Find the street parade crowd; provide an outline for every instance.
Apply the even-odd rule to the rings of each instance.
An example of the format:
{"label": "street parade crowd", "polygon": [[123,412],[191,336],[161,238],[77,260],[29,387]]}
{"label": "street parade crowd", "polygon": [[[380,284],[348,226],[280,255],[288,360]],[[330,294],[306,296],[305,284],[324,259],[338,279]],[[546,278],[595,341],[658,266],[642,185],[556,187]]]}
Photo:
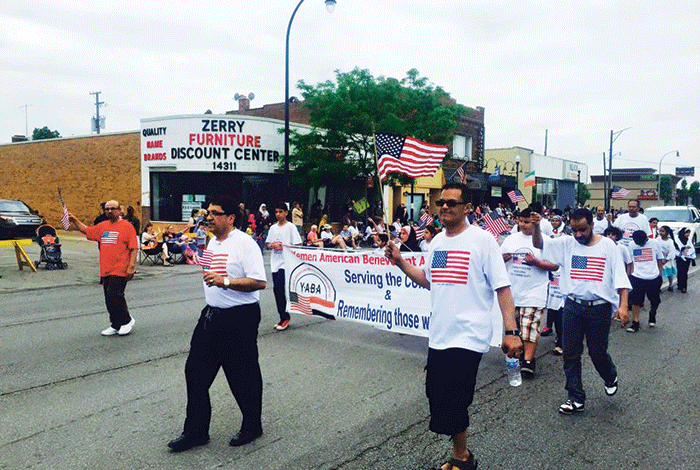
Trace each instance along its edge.
{"label": "street parade crowd", "polygon": [[[366,209],[358,214],[356,201],[347,202],[339,223],[331,224],[320,203],[312,205],[307,221],[300,203],[260,204],[254,213],[228,195],[211,198],[206,209],[193,210],[186,229],[178,233],[170,225],[161,236],[148,222],[141,235],[132,209],[124,211],[116,200],[104,203],[104,217],[88,227],[70,214],[70,220],[88,239],[99,241],[101,277],[111,325],[101,335],[129,335],[135,323],[124,300],[125,285],[134,275],[138,249],[160,258],[165,266],[173,264],[178,253],[183,262],[202,265],[205,305],[194,330],[185,369],[187,404],[182,434],[167,444],[176,453],[209,443],[210,410],[209,389],[220,367],[224,369],[229,385],[243,416],[241,428],[228,443],[239,447],[262,437],[262,403],[263,383],[258,359],[257,336],[260,320],[260,292],[267,284],[262,252],[270,249],[271,278],[279,321],[273,327],[282,332],[291,325],[285,297],[284,247],[297,245],[338,250],[369,250],[387,258],[416,284],[430,291],[430,315],[425,386],[429,405],[431,431],[451,437],[452,457],[439,467],[443,470],[474,470],[478,462],[467,446],[467,430],[480,359],[489,350],[492,331],[491,318],[495,301],[503,320],[502,350],[509,358],[518,358],[523,378],[533,380],[537,373],[536,354],[540,336],[557,335],[552,353],[563,357],[567,397],[558,410],[563,415],[582,413],[587,399],[580,374],[584,341],[607,396],[618,393],[618,371],[608,351],[608,335],[615,320],[631,334],[664,320],[659,293],[666,278],[668,291],[686,294],[689,264],[695,263],[695,251],[686,228],[676,233],[668,226],[646,218],[638,200],[629,200],[625,210],[606,212],[602,207],[546,208],[535,201],[523,208],[501,204],[472,206],[465,185],[448,182],[435,202],[438,214],[432,214],[427,203],[414,218],[402,203],[396,208],[392,222]],[[420,268],[406,261],[401,252],[426,252],[426,264]],[[641,319],[641,308],[649,301],[648,318]]]}

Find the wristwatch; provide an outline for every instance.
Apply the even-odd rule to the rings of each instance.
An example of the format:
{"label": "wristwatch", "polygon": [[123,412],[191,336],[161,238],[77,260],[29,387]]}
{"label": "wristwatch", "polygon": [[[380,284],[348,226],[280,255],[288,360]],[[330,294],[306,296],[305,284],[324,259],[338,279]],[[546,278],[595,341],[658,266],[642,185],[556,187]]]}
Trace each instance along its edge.
{"label": "wristwatch", "polygon": [[230,284],[230,279],[228,277],[224,277],[223,280],[224,289],[225,288],[229,288]]}
{"label": "wristwatch", "polygon": [[518,330],[505,330],[504,335],[520,336],[520,331]]}

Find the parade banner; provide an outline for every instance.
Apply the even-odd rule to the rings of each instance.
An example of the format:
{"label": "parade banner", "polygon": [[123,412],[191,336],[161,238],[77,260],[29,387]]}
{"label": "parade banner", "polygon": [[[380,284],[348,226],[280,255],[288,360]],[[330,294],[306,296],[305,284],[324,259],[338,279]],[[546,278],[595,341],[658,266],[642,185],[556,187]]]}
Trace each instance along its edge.
{"label": "parade banner", "polygon": [[[430,291],[416,284],[382,254],[363,251],[341,251],[317,249],[294,246],[284,246],[284,253],[287,308],[288,313],[319,316],[365,324],[382,330],[411,335],[427,337],[430,318]],[[491,346],[500,346],[502,326],[502,320],[495,294],[492,322],[496,334],[492,335]],[[427,252],[401,253],[406,260],[415,266],[422,267],[427,263]]]}

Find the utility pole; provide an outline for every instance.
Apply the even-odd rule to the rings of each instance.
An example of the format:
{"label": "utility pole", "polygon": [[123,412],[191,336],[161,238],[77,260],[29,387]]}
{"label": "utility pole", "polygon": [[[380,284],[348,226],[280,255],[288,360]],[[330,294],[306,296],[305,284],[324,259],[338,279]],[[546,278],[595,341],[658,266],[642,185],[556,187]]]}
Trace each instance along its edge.
{"label": "utility pole", "polygon": [[93,119],[95,119],[94,124],[94,129],[98,135],[100,132],[100,118],[99,111],[100,107],[104,105],[105,103],[99,101],[99,96],[101,92],[102,91],[97,91],[99,92],[90,92],[90,95],[95,95],[96,117]]}
{"label": "utility pole", "polygon": [[25,108],[25,136],[29,141],[28,130],[28,119],[27,108],[34,105],[31,105],[26,104],[19,107],[21,108]]}
{"label": "utility pole", "polygon": [[547,152],[548,134],[548,129],[545,130],[545,135],[544,152],[544,156],[547,156]]}
{"label": "utility pole", "polygon": [[609,190],[605,195],[605,204],[606,212],[611,209],[611,195],[613,183],[612,172],[613,145],[621,133],[631,128],[629,127],[616,132],[612,130],[610,132],[609,165],[608,172],[609,182],[608,186]]}

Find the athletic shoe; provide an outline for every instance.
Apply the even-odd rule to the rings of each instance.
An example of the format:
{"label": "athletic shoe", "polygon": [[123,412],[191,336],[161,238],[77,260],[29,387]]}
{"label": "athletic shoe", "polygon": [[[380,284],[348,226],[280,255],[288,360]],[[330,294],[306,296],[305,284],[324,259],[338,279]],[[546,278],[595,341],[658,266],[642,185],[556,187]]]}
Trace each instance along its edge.
{"label": "athletic shoe", "polygon": [[618,381],[617,376],[611,384],[605,383],[604,386],[606,395],[611,396],[615,395],[617,393],[618,387]]}
{"label": "athletic shoe", "polygon": [[649,321],[649,327],[651,328],[655,327],[656,323],[655,321]]}
{"label": "athletic shoe", "polygon": [[119,336],[120,335],[128,335],[131,331],[135,323],[135,321],[132,316],[132,318],[129,323],[122,325],[118,331]]}
{"label": "athletic shoe", "polygon": [[569,399],[559,407],[559,413],[564,414],[568,414],[566,415],[572,414],[575,412],[580,412],[584,411],[584,403],[579,403],[570,399]]}
{"label": "athletic shoe", "polygon": [[101,332],[101,335],[106,336],[116,335],[118,332],[118,330],[113,328],[114,327],[109,327]]}
{"label": "athletic shoe", "polygon": [[287,329],[289,325],[290,321],[291,320],[283,320],[285,321],[281,321],[275,325],[275,329],[279,331],[282,331]]}
{"label": "athletic shoe", "polygon": [[626,329],[626,331],[631,333],[635,333],[640,330],[639,322],[635,322],[633,321],[630,326]]}
{"label": "athletic shoe", "polygon": [[547,327],[543,327],[541,331],[540,336],[546,337],[551,335],[552,334],[552,330],[551,329]]}
{"label": "athletic shoe", "polygon": [[526,360],[522,361],[521,366],[521,373],[523,377],[530,378],[534,378],[535,370],[536,366],[535,361],[535,359],[528,361]]}

